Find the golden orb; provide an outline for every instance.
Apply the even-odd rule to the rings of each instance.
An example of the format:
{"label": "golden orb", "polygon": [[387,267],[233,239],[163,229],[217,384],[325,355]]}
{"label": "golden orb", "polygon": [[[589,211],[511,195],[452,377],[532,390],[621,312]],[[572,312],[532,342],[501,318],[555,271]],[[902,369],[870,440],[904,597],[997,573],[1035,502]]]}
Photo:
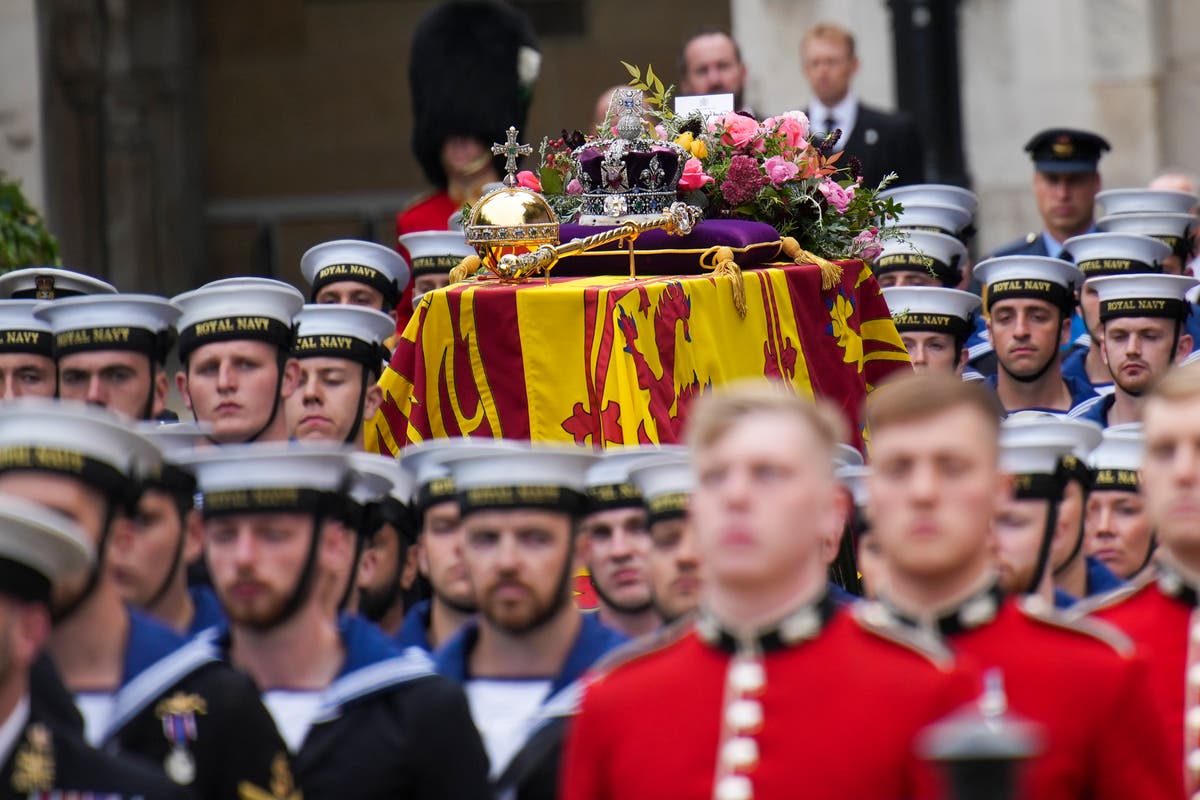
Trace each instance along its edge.
{"label": "golden orb", "polygon": [[500,257],[509,253],[520,255],[533,250],[542,245],[557,245],[559,241],[559,223],[554,212],[542,195],[529,189],[517,186],[497,189],[482,197],[472,209],[464,229],[466,241],[476,249],[484,266],[501,279],[512,278],[500,269]]}

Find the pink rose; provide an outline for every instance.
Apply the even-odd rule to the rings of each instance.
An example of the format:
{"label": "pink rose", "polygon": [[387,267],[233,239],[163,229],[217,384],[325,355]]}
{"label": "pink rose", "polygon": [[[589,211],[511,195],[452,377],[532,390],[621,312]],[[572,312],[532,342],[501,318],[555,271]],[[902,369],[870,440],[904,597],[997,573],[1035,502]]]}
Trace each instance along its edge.
{"label": "pink rose", "polygon": [[763,127],[768,130],[773,130],[782,141],[786,152],[793,152],[806,149],[808,136],[810,131],[810,124],[806,115],[799,111],[789,111],[779,116],[770,118],[764,121]]}
{"label": "pink rose", "polygon": [[740,149],[744,149],[750,146],[761,132],[758,122],[751,118],[737,113],[730,113],[718,118],[710,124],[710,130],[715,133],[720,131],[722,143]]}
{"label": "pink rose", "polygon": [[767,159],[763,165],[770,182],[777,187],[790,180],[798,174],[799,168],[796,164],[781,156],[774,156]]}
{"label": "pink rose", "polygon": [[516,176],[518,185],[538,192],[542,190],[540,180],[533,172],[526,170],[518,172]]}
{"label": "pink rose", "polygon": [[883,250],[878,238],[879,228],[871,228],[862,231],[855,237],[852,243],[852,253],[864,261],[872,261],[878,257]]}
{"label": "pink rose", "polygon": [[829,204],[833,206],[838,213],[845,213],[855,193],[854,186],[844,188],[829,178],[818,184],[818,189],[824,196]]}
{"label": "pink rose", "polygon": [[681,179],[678,184],[678,188],[687,191],[697,190],[701,188],[705,185],[714,181],[712,177],[704,173],[702,162],[698,159],[693,157],[686,161]]}
{"label": "pink rose", "polygon": [[565,192],[569,195],[581,195],[583,191],[582,185],[578,179],[572,178],[565,187]]}

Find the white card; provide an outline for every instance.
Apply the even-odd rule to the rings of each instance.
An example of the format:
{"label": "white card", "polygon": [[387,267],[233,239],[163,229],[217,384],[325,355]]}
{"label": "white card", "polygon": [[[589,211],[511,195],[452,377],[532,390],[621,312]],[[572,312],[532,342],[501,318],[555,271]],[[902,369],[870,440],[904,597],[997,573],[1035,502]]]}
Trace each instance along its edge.
{"label": "white card", "polygon": [[685,117],[699,110],[705,120],[734,111],[734,95],[730,93],[709,95],[681,96],[675,98],[675,114],[680,117]]}

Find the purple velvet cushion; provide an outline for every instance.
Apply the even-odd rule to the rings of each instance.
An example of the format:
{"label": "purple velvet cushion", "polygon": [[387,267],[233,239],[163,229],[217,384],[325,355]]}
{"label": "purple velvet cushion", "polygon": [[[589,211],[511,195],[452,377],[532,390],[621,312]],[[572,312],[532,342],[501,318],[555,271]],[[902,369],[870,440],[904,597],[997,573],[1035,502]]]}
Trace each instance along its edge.
{"label": "purple velvet cushion", "polygon": [[[741,268],[751,268],[778,260],[781,246],[779,234],[773,226],[759,222],[739,220],[706,220],[697,224],[687,236],[673,236],[660,229],[643,233],[634,241],[637,274],[648,275],[682,275],[703,273],[699,265],[700,255],[713,246],[728,246],[733,250],[735,260]],[[551,271],[555,277],[629,274],[627,243],[609,243],[596,249],[561,259]],[[584,238],[606,230],[612,227],[563,224],[560,230],[560,241],[564,243],[577,238]]]}

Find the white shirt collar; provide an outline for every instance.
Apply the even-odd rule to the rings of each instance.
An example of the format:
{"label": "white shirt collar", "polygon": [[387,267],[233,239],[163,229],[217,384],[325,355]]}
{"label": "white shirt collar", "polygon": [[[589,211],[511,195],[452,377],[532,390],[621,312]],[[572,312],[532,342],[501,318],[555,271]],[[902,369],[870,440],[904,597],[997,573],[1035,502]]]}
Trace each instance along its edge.
{"label": "white shirt collar", "polygon": [[0,726],[0,764],[7,763],[22,731],[29,717],[29,701],[27,696],[22,696],[7,719]]}

